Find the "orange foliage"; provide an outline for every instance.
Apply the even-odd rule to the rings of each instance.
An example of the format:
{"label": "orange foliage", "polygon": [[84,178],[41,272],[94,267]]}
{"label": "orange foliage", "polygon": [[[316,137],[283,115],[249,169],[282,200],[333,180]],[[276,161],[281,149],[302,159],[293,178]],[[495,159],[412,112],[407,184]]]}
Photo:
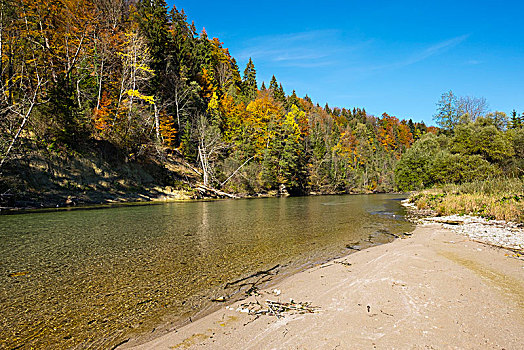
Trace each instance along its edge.
{"label": "orange foliage", "polygon": [[406,148],[408,148],[413,144],[414,140],[413,141],[413,136],[409,128],[409,126],[407,126],[405,121],[403,120],[401,124],[398,127],[398,136],[400,144]]}
{"label": "orange foliage", "polygon": [[439,128],[433,126],[429,126],[426,131],[430,133],[432,133],[436,135],[438,134]]}
{"label": "orange foliage", "polygon": [[109,131],[112,125],[113,120],[110,115],[112,111],[111,108],[111,104],[112,102],[108,95],[108,94],[105,90],[101,97],[99,107],[94,109],[93,115],[93,119],[95,128],[103,132]]}
{"label": "orange foliage", "polygon": [[386,113],[383,113],[382,117],[383,118],[379,120],[378,139],[380,143],[386,151],[394,151],[397,147],[395,137],[395,132],[394,128],[399,126],[399,121],[397,117],[390,116]]}
{"label": "orange foliage", "polygon": [[159,127],[163,142],[167,147],[174,148],[176,144],[176,139],[177,131],[175,127],[175,121],[173,117],[165,114],[166,113],[161,113],[159,119],[160,123]]}
{"label": "orange foliage", "polygon": [[358,161],[358,156],[357,151],[358,141],[352,130],[348,127],[343,133],[342,131],[338,144],[334,147],[337,153],[345,158],[349,161],[354,165],[356,165]]}

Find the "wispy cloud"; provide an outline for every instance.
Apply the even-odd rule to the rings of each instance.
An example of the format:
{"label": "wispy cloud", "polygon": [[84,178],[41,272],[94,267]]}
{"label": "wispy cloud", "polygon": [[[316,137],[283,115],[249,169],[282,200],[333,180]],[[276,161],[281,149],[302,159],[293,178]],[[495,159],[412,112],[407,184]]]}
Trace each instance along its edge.
{"label": "wispy cloud", "polygon": [[[372,39],[359,41],[346,39],[341,30],[317,30],[313,31],[257,37],[247,41],[238,56],[245,61],[250,57],[257,62],[265,62],[275,66],[291,68],[350,67],[349,71],[361,73],[368,73],[401,68],[415,64],[444,53],[459,45],[468,39],[469,35],[462,35],[413,50],[409,54],[399,55],[399,51],[405,50],[402,45],[384,54],[384,50],[376,46],[376,41]],[[381,52],[380,56],[375,53]]]}
{"label": "wispy cloud", "polygon": [[438,55],[458,45],[466,40],[470,35],[462,35],[457,37],[447,40],[440,42],[429,47],[420,52],[416,53],[404,61],[400,62],[401,66],[411,65],[412,64],[417,63],[433,56]]}
{"label": "wispy cloud", "polygon": [[467,61],[466,60],[466,64],[471,65],[478,65],[483,63],[482,61],[473,59],[471,59]]}
{"label": "wispy cloud", "polygon": [[[398,57],[398,53],[394,51],[389,52],[390,54],[385,54],[380,57],[381,62],[374,65],[367,65],[353,66],[350,71],[361,73],[369,73],[387,70],[393,70],[409,66],[423,61],[435,56],[440,55],[464,42],[469,36],[469,34],[459,36],[433,44],[425,48],[413,50],[411,54]],[[395,59],[389,57],[397,55]],[[374,61],[373,60],[370,56],[370,61]],[[384,63],[385,59],[388,62]]]}
{"label": "wispy cloud", "polygon": [[249,40],[246,44],[244,49],[240,53],[239,57],[244,60],[250,57],[257,61],[264,61],[285,67],[291,67],[306,68],[331,66],[336,65],[339,60],[341,54],[346,53],[356,47],[348,45],[341,40],[341,32],[336,30],[319,30],[317,31],[312,31],[260,37]]}

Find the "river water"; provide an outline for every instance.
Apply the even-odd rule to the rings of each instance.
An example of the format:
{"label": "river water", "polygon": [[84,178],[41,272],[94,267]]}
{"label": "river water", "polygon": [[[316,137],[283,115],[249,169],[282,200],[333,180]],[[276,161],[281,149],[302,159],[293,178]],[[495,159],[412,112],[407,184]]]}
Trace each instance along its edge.
{"label": "river water", "polygon": [[210,310],[217,305],[210,300],[222,296],[237,298],[241,295],[236,286],[225,288],[226,284],[279,264],[278,276],[285,276],[331,258],[349,253],[347,245],[365,247],[393,240],[393,235],[412,230],[412,225],[403,219],[404,211],[399,202],[401,195],[347,195],[172,203],[159,205],[135,206],[95,210],[83,210],[0,216],[0,348],[50,348],[57,349],[80,348],[110,348],[129,338],[151,333],[157,327],[165,329]]}

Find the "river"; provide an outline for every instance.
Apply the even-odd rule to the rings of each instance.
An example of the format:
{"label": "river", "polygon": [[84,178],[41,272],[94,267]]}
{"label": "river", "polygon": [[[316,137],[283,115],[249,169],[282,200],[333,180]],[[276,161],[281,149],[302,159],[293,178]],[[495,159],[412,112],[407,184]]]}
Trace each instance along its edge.
{"label": "river", "polygon": [[347,195],[343,196],[321,196],[169,203],[160,205],[131,206],[108,209],[63,211],[0,216],[0,343],[0,348],[110,348],[129,338],[151,333],[155,329],[167,329],[218,307],[210,300],[223,296],[237,298],[241,296],[235,286],[225,289],[225,284],[280,264],[277,277],[281,278],[325,260],[350,253],[347,245],[365,247],[393,240],[393,235],[412,230],[413,226],[403,219],[404,211],[399,202],[401,195]]}

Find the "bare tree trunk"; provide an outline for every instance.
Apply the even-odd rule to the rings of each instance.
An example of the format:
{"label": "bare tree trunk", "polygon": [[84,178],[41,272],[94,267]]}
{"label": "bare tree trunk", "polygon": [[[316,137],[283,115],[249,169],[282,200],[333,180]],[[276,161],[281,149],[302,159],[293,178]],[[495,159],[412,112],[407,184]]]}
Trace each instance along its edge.
{"label": "bare tree trunk", "polygon": [[[175,84],[175,101],[177,120],[177,126],[180,132],[180,129],[181,130],[180,120],[180,116],[179,99],[179,93],[177,84]],[[179,134],[181,133],[179,132]]]}
{"label": "bare tree trunk", "polygon": [[36,103],[38,92],[42,83],[39,78],[38,84],[36,88],[30,103],[29,107],[25,113],[17,112],[19,111],[13,111],[17,114],[22,117],[22,121],[16,133],[11,141],[7,150],[0,161],[0,170],[7,159],[20,135],[25,127],[29,119],[33,109]]}
{"label": "bare tree trunk", "polygon": [[198,151],[202,169],[203,175],[203,182],[204,186],[208,186],[208,182],[209,182],[208,178],[208,174],[207,159],[203,145],[203,139],[200,143],[199,141]]}
{"label": "bare tree trunk", "polygon": [[160,143],[161,141],[160,137],[159,120],[159,115],[158,108],[156,102],[155,101],[154,105],[155,127],[156,135],[157,142]]}
{"label": "bare tree trunk", "polygon": [[76,82],[77,96],[77,100],[79,108],[80,109],[82,109],[81,99],[80,94],[80,89],[79,84],[81,80],[82,79],[77,79]]}
{"label": "bare tree trunk", "polygon": [[97,102],[97,107],[95,108],[99,109],[100,108],[100,104],[102,92],[103,77],[104,65],[104,60],[102,57],[101,67],[100,71],[98,91]]}

